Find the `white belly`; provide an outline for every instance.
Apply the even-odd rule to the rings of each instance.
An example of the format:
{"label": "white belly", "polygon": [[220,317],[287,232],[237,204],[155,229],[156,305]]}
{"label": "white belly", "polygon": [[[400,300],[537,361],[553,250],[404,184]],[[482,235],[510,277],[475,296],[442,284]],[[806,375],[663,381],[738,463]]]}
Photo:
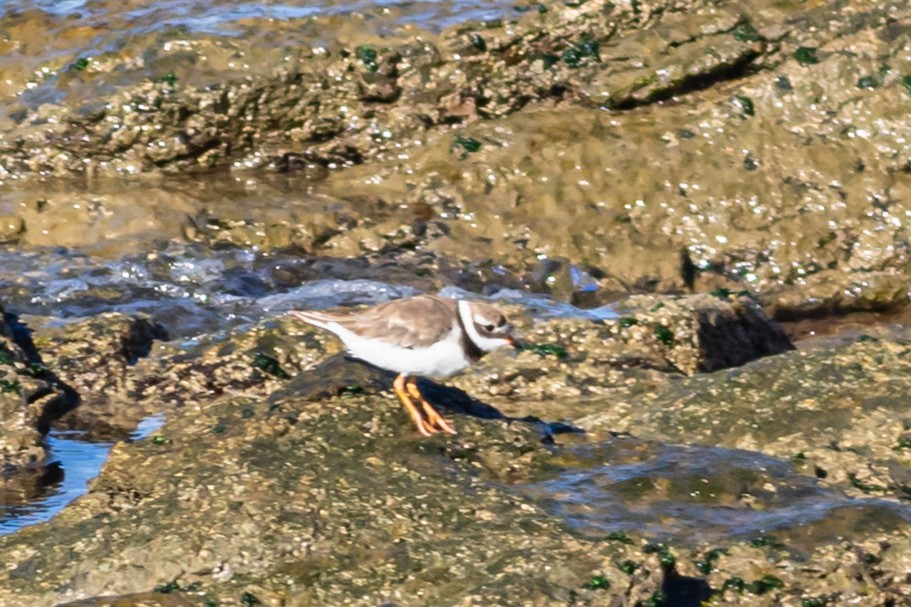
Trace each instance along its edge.
{"label": "white belly", "polygon": [[329,323],[328,328],[340,338],[352,355],[378,367],[402,374],[441,377],[448,377],[467,367],[471,363],[465,356],[459,341],[459,332],[456,327],[442,340],[426,348],[403,348],[384,342],[363,338],[334,323]]}

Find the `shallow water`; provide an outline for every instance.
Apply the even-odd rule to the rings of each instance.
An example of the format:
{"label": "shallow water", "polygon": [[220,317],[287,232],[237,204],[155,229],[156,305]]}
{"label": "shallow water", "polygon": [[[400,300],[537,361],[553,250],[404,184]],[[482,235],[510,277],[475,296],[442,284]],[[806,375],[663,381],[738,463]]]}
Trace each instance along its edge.
{"label": "shallow water", "polygon": [[240,22],[262,19],[289,20],[325,15],[334,15],[351,13],[386,14],[394,12],[401,23],[414,23],[430,29],[437,29],[468,20],[486,20],[502,16],[515,3],[501,0],[425,0],[421,1],[399,0],[373,0],[265,1],[171,0],[149,3],[92,1],[86,0],[0,0],[0,10],[7,13],[35,8],[57,16],[71,16],[76,13],[84,20],[101,19],[106,15],[121,13],[139,27],[185,28],[189,31],[216,34],[232,34]]}
{"label": "shallow water", "polygon": [[[295,281],[295,276],[306,274],[307,258],[290,255],[267,255],[248,249],[213,251],[199,247],[175,245],[152,256],[138,255],[111,261],[66,249],[22,252],[11,249],[0,250],[0,297],[11,311],[21,314],[52,316],[64,319],[83,318],[107,312],[145,313],[164,326],[172,338],[187,338],[203,333],[228,329],[293,309],[324,309],[342,306],[369,305],[418,294],[416,287],[367,279],[324,279]],[[485,298],[490,301],[526,305],[539,317],[612,318],[617,314],[610,306],[587,310],[550,297],[502,288]],[[459,288],[448,287],[439,291],[442,296],[477,298],[481,296]]]}
{"label": "shallow water", "polygon": [[[86,493],[90,481],[97,476],[113,444],[106,442],[88,442],[82,439],[86,433],[80,431],[52,429],[47,438],[49,449],[48,462],[40,482],[42,486],[38,497],[21,504],[5,504],[0,501],[0,535],[12,533],[24,527],[49,520],[75,499]],[[142,420],[130,436],[130,440],[138,440],[148,437],[164,424],[164,415],[158,414]]]}
{"label": "shallow water", "polygon": [[569,448],[562,455],[567,466],[552,476],[512,488],[534,499],[548,511],[562,518],[573,531],[590,538],[604,538],[615,532],[631,532],[659,541],[673,541],[684,544],[711,543],[735,538],[752,539],[771,534],[795,538],[796,547],[808,550],[819,541],[832,541],[850,531],[849,526],[878,525],[897,528],[911,523],[911,510],[895,501],[875,498],[854,498],[819,484],[815,478],[798,473],[790,463],[757,452],[698,445],[676,445],[646,442],[631,438],[619,438],[606,443]]}

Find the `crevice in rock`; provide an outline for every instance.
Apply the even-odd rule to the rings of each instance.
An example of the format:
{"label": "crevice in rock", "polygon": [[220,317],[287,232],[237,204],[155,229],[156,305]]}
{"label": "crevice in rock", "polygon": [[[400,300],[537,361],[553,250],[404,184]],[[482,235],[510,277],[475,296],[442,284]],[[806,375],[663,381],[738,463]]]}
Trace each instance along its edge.
{"label": "crevice in rock", "polygon": [[803,321],[816,323],[820,325],[838,324],[840,320],[872,315],[878,315],[886,318],[899,315],[907,308],[907,302],[883,302],[876,304],[868,304],[867,309],[853,309],[833,303],[827,306],[821,306],[810,309],[803,309],[778,307],[773,310],[772,318],[778,322],[795,324]]}
{"label": "crevice in rock", "polygon": [[759,71],[752,63],[764,54],[758,49],[753,49],[739,56],[733,63],[720,65],[705,72],[685,77],[674,86],[657,90],[640,100],[631,95],[614,105],[614,109],[629,110],[693,93],[708,89],[720,83],[745,78]]}
{"label": "crevice in rock", "polygon": [[[699,342],[704,350],[700,370],[709,372],[725,368],[737,367],[762,357],[782,353],[796,348],[780,326],[772,320],[761,320],[765,316],[757,305],[745,304],[738,306],[736,315],[725,315],[712,310],[700,311],[698,321]],[[724,348],[716,346],[724,343]],[[715,346],[709,349],[709,345]]]}
{"label": "crevice in rock", "polygon": [[671,569],[666,572],[663,580],[661,589],[665,598],[664,605],[678,607],[698,607],[713,596],[714,592],[705,579],[684,576]]}
{"label": "crevice in rock", "polygon": [[911,307],[905,306],[875,311],[848,311],[819,313],[808,315],[788,314],[774,315],[779,321],[785,333],[795,342],[808,337],[835,336],[850,331],[861,331],[865,328],[872,329],[890,325],[903,326],[908,325],[911,318]]}
{"label": "crevice in rock", "polygon": [[683,248],[680,254],[680,271],[681,277],[687,289],[694,293],[695,282],[698,275],[698,268],[692,260],[687,249]]}

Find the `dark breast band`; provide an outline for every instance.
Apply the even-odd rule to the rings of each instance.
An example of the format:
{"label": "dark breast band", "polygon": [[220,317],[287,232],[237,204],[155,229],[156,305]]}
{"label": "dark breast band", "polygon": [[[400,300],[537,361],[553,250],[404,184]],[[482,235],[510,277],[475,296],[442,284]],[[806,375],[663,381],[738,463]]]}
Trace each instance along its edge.
{"label": "dark breast band", "polygon": [[462,319],[462,315],[457,311],[456,316],[461,330],[460,335],[459,343],[466,358],[473,363],[477,361],[484,356],[485,352],[478,347],[470,338],[466,328]]}

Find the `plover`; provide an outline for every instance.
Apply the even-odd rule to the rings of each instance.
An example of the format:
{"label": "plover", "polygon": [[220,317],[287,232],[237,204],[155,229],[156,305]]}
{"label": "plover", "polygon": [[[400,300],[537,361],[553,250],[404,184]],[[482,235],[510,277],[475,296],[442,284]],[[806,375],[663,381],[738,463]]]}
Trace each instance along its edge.
{"label": "plover", "polygon": [[[495,307],[485,303],[451,299],[430,295],[421,295],[411,298],[396,300],[347,314],[336,314],[314,311],[290,311],[290,315],[338,336],[353,357],[398,374],[393,383],[394,391],[423,435],[428,436],[439,431],[455,434],[451,422],[444,419],[422,395],[415,381],[415,376],[449,377],[462,370],[488,353],[505,346],[518,346],[506,317]],[[415,404],[420,403],[421,411]]]}

